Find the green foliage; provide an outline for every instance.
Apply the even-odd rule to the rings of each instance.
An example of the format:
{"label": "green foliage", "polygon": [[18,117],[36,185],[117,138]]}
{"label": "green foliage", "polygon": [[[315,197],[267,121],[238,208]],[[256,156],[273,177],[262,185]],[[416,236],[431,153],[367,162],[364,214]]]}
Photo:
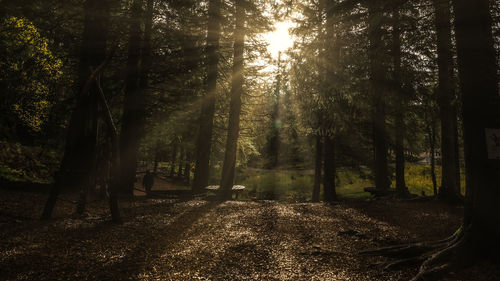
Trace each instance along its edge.
{"label": "green foliage", "polygon": [[59,161],[59,154],[53,151],[48,151],[39,147],[29,147],[0,141],[0,178],[12,181],[18,181],[42,183],[48,183],[52,181],[52,176],[58,167]]}
{"label": "green foliage", "polygon": [[[414,194],[421,195],[423,191],[428,197],[434,195],[431,173],[431,169],[430,165],[423,164],[407,163],[405,166],[405,181],[409,191]],[[435,172],[436,176],[437,188],[439,189],[441,181],[441,166],[436,165]],[[463,171],[461,173],[461,184],[462,192],[464,195],[465,189],[465,175]],[[395,189],[395,181],[393,181],[391,187]]]}
{"label": "green foliage", "polygon": [[13,132],[7,132],[20,123],[22,125],[33,131],[40,131],[42,124],[46,118],[51,104],[50,97],[53,93],[55,83],[61,74],[62,62],[54,56],[48,48],[48,40],[40,35],[36,27],[27,19],[11,17],[4,20],[0,26],[0,72],[0,88],[3,92],[3,102],[1,107],[4,112],[8,112],[12,114],[2,114],[2,118],[6,118],[7,127],[0,128],[0,130],[8,134]]}

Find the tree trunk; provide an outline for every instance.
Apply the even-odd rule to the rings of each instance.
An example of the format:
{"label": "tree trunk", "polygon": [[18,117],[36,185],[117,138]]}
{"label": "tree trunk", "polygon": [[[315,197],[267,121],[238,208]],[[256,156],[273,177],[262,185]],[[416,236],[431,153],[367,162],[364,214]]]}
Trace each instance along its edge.
{"label": "tree trunk", "polygon": [[233,56],[232,82],[229,119],[227,140],[222,172],[219,196],[221,200],[226,200],[230,199],[234,179],[238,139],[241,108],[241,98],[243,91],[243,87],[244,79],[243,75],[244,67],[244,42],[245,32],[244,28],[245,20],[245,12],[243,4],[243,0],[235,0],[236,9],[235,14],[234,49]]}
{"label": "tree trunk", "polygon": [[381,27],[383,16],[381,12],[380,1],[371,0],[367,2],[368,6],[368,36],[370,44],[368,54],[370,62],[369,61],[370,82],[373,101],[373,130],[374,162],[375,184],[376,189],[384,191],[389,189],[389,180],[387,162],[387,139],[385,119],[386,119],[384,96],[385,72],[383,60],[383,53],[382,31]]}
{"label": "tree trunk", "polygon": [[488,158],[487,138],[485,128],[500,128],[500,110],[497,69],[492,33],[492,21],[488,0],[469,1],[465,0],[454,0],[453,5],[455,13],[455,29],[457,44],[458,63],[460,86],[462,94],[462,103],[466,173],[466,185],[465,226],[472,226],[474,230],[481,234],[482,238],[478,243],[486,248],[481,249],[498,256],[500,228],[500,190],[498,186],[500,182],[500,160]]}
{"label": "tree trunk", "polygon": [[183,175],[183,167],[185,154],[184,151],[184,147],[181,143],[180,152],[178,166],[178,171],[177,175],[179,179],[181,179]]}
{"label": "tree trunk", "polygon": [[456,106],[453,73],[453,61],[451,31],[451,5],[449,0],[433,0],[435,15],[435,24],[437,39],[438,67],[439,83],[437,91],[440,110],[441,128],[441,146],[442,168],[442,177],[441,186],[439,190],[439,199],[444,201],[453,202],[457,202],[461,196],[460,193],[460,184],[457,180],[457,174],[459,174],[457,153],[458,145],[456,136],[457,132],[456,123]]}
{"label": "tree trunk", "polygon": [[332,137],[326,135],[324,146],[324,178],[323,182],[324,188],[324,201],[329,202],[333,202],[337,200],[336,188],[335,179],[336,170],[335,163],[335,143]]}
{"label": "tree trunk", "polygon": [[153,174],[155,175],[157,174],[158,166],[160,159],[160,141],[157,141],[155,147],[154,163],[153,168]]}
{"label": "tree trunk", "polygon": [[189,184],[190,182],[191,163],[191,153],[186,152],[185,157],[185,164],[183,177],[186,183]]}
{"label": "tree trunk", "polygon": [[86,83],[89,79],[91,67],[96,68],[106,59],[106,46],[110,8],[108,0],[87,0],[84,5],[85,16],[77,84],[75,88],[76,96],[76,105],[71,116],[67,134],[64,155],[52,189],[50,193],[42,215],[42,219],[50,219],[58,196],[63,187],[74,190],[84,190],[94,181],[92,172],[96,156],[97,124],[97,108],[98,104],[96,98],[98,91],[97,85],[93,82],[88,91],[84,89]]}
{"label": "tree trunk", "polygon": [[394,88],[396,108],[395,109],[395,149],[396,181],[396,191],[400,193],[409,193],[405,183],[405,166],[404,143],[405,129],[404,114],[406,110],[406,103],[402,87],[401,72],[402,74],[401,61],[401,43],[400,16],[398,8],[395,8],[393,15],[392,46],[392,53],[394,69]]}
{"label": "tree trunk", "polygon": [[139,86],[141,50],[141,26],[142,0],[134,0],[131,9],[131,15],[129,19],[129,44],[126,76],[123,109],[122,125],[120,135],[121,177],[122,183],[121,190],[123,194],[132,195],[136,178],[137,162],[137,155],[139,146],[139,142],[142,134],[142,121],[144,113],[144,101],[142,92]]}
{"label": "tree trunk", "polygon": [[455,29],[460,87],[462,95],[462,104],[464,139],[464,150],[466,169],[466,192],[463,225],[445,246],[430,256],[422,265],[418,275],[412,280],[420,280],[437,279],[436,274],[449,270],[456,270],[472,264],[481,257],[494,258],[497,262],[500,257],[500,243],[498,239],[500,232],[500,190],[498,186],[500,182],[500,159],[490,156],[488,150],[499,149],[494,143],[490,148],[487,144],[488,138],[493,137],[493,133],[488,128],[500,129],[500,105],[498,89],[498,77],[492,33],[492,22],[489,6],[489,0],[452,0],[455,14]]}
{"label": "tree trunk", "polygon": [[437,187],[437,183],[435,169],[435,158],[436,130],[435,121],[431,119],[431,124],[429,124],[427,129],[428,133],[428,137],[430,149],[430,153],[431,179],[432,180],[434,196],[438,195]]}
{"label": "tree trunk", "polygon": [[218,53],[221,28],[220,24],[221,16],[221,5],[220,0],[210,0],[208,6],[208,18],[206,51],[207,65],[206,92],[202,102],[201,114],[199,121],[200,125],[197,138],[196,147],[196,156],[194,177],[192,189],[195,193],[200,192],[208,185],[209,175],[209,164],[212,138],[213,122],[215,107],[216,88],[217,83],[219,55]]}
{"label": "tree trunk", "polygon": [[178,143],[176,139],[174,139],[173,143],[173,147],[171,161],[170,168],[170,172],[169,174],[171,178],[173,178],[175,174],[175,166],[177,153]]}
{"label": "tree trunk", "polygon": [[315,157],[315,166],[314,183],[312,197],[312,202],[319,202],[320,196],[321,181],[322,171],[321,173],[322,167],[323,149],[322,140],[322,136],[318,135],[314,138],[316,138]]}

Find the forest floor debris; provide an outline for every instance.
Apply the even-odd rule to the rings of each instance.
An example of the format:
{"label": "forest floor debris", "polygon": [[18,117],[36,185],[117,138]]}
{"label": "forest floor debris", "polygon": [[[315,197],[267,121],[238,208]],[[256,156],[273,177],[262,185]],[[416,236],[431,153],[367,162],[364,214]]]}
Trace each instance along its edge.
{"label": "forest floor debris", "polygon": [[[347,200],[330,206],[320,203],[283,204],[272,201],[230,201],[221,204],[203,200],[180,201],[173,199],[150,199],[139,197],[130,202],[120,202],[124,225],[111,224],[106,201],[91,201],[86,216],[79,218],[72,215],[74,206],[70,195],[63,195],[67,200],[59,200],[52,221],[42,222],[37,219],[41,212],[46,195],[37,193],[17,192],[0,189],[0,280],[239,280],[408,280],[418,271],[418,266],[385,271],[383,266],[391,261],[387,258],[358,255],[361,250],[418,241],[440,239],[451,235],[460,225],[462,208],[443,205],[433,201],[416,202],[391,199],[369,200]],[[442,280],[497,280],[500,270],[486,261],[480,261],[475,267],[451,273]]]}

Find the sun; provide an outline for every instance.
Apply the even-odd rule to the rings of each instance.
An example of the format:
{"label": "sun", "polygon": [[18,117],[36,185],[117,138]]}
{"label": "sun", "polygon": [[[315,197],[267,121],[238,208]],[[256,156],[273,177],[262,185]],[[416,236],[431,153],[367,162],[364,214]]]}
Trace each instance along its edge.
{"label": "sun", "polygon": [[273,58],[277,58],[280,52],[283,52],[289,48],[293,46],[293,39],[289,31],[290,28],[293,27],[293,23],[290,21],[284,21],[280,22],[276,22],[274,25],[274,30],[265,34],[263,36],[266,41],[269,44],[267,48],[269,52]]}

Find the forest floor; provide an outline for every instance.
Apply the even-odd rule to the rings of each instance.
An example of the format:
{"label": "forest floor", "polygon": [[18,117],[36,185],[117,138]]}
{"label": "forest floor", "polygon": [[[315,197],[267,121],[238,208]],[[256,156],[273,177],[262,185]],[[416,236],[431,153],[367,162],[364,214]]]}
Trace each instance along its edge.
{"label": "forest floor", "polygon": [[[432,201],[403,201],[394,199],[364,200],[347,200],[330,206],[319,203],[282,204],[272,201],[233,201],[218,203],[201,199],[185,201],[173,199],[153,199],[137,196],[133,202],[120,202],[124,224],[112,225],[105,201],[94,201],[89,204],[87,216],[81,218],[72,216],[74,198],[67,194],[58,202],[52,222],[38,221],[46,195],[38,193],[17,192],[0,189],[0,279],[5,280],[385,280],[407,280],[417,272],[417,266],[387,271],[382,270],[387,258],[360,256],[358,251],[384,246],[423,240],[440,239],[452,234],[460,226],[461,208],[442,205]],[[499,280],[500,270],[486,261],[479,261],[474,267],[451,273],[444,280]]]}

